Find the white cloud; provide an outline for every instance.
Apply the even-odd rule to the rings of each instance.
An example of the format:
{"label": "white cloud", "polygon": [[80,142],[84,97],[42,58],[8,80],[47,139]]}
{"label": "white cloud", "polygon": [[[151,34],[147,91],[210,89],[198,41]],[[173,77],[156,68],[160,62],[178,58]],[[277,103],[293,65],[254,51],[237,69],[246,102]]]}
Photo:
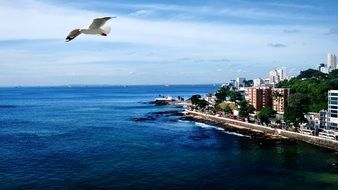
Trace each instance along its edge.
{"label": "white cloud", "polygon": [[[226,64],[230,59],[235,71],[227,77],[231,77],[237,73],[242,73],[244,69],[254,69],[268,67],[272,60],[278,59],[284,65],[299,65],[299,63],[316,64],[324,57],[328,48],[334,52],[336,45],[327,35],[323,35],[328,30],[309,26],[303,27],[295,26],[302,29],[302,33],[286,34],[284,28],[296,28],[294,26],[259,25],[249,24],[228,24],[203,21],[199,22],[176,20],[150,20],[145,17],[134,17],[119,15],[117,19],[112,20],[108,23],[112,28],[111,35],[107,37],[93,36],[81,36],[69,43],[63,43],[64,39],[70,30],[77,27],[87,27],[93,18],[104,16],[117,15],[113,12],[90,11],[86,10],[54,5],[33,0],[28,1],[2,2],[0,9],[0,21],[7,30],[0,30],[0,40],[31,39],[29,47],[19,45],[8,47],[0,45],[0,69],[2,80],[7,81],[4,77],[10,78],[7,73],[16,73],[20,72],[26,76],[39,75],[61,77],[65,75],[74,77],[91,76],[100,73],[104,76],[120,76],[127,77],[131,75],[135,77],[150,75],[149,70],[158,71],[168,70],[174,77],[176,67],[188,69],[196,69],[189,76],[201,77],[209,67],[214,66],[211,70],[221,69],[225,72],[230,71],[225,66],[232,67],[230,64]],[[222,14],[243,14],[248,16],[253,15],[260,17],[268,16],[271,14],[249,9],[238,10],[224,9]],[[187,7],[175,6],[165,7],[161,5],[151,7],[147,6],[138,7],[138,14],[149,15],[153,9],[173,9],[183,12]],[[288,48],[277,49],[265,45],[276,41],[288,44]],[[208,7],[198,7],[201,11],[210,14],[215,9]],[[48,39],[41,45],[34,45],[35,40]],[[255,61],[266,65],[252,66]],[[306,42],[308,48],[304,49],[302,42]],[[137,71],[137,75],[130,73]],[[193,68],[192,65],[199,65]]]}
{"label": "white cloud", "polygon": [[142,17],[146,17],[150,16],[154,14],[154,11],[150,10],[140,10],[136,11],[130,14],[131,16]]}

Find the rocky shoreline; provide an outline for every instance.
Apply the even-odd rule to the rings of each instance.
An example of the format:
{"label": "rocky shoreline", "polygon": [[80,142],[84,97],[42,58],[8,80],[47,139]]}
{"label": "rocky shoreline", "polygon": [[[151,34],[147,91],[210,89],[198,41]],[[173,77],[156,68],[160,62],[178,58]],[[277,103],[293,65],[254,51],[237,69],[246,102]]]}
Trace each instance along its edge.
{"label": "rocky shoreline", "polygon": [[317,146],[325,148],[338,152],[338,141],[332,140],[310,135],[303,134],[295,132],[284,130],[272,128],[250,123],[240,121],[227,118],[219,117],[198,112],[194,111],[184,110],[184,115],[185,119],[213,125],[220,127],[228,131],[232,130],[241,134],[247,134],[252,136],[252,138],[257,139],[270,141],[285,142],[303,142]]}
{"label": "rocky shoreline", "polygon": [[245,128],[240,126],[232,125],[222,122],[205,118],[198,116],[185,113],[184,114],[183,119],[185,120],[198,122],[207,124],[222,128],[227,131],[231,132],[235,132],[243,135],[250,136],[252,139],[262,141],[276,142],[291,143],[295,143],[296,141],[283,136],[277,134],[273,134],[265,133],[265,132],[252,129]]}

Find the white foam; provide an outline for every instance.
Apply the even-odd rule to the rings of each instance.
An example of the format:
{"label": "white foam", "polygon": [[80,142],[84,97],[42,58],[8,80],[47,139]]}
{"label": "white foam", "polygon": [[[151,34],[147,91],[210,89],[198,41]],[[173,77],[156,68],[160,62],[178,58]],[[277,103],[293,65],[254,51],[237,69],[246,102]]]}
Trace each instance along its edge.
{"label": "white foam", "polygon": [[200,127],[203,128],[215,128],[215,126],[210,125],[202,123],[196,122],[195,121],[195,125]]}
{"label": "white foam", "polygon": [[239,133],[227,131],[224,130],[223,132],[227,134],[228,134],[241,137],[246,137],[250,138],[250,136],[241,134]]}
{"label": "white foam", "polygon": [[212,128],[227,134],[236,136],[241,137],[245,137],[250,138],[250,136],[241,134],[239,133],[227,131],[223,128],[210,125],[202,123],[196,122],[195,121],[195,125],[200,127],[203,128]]}
{"label": "white foam", "polygon": [[182,120],[178,120],[179,122],[186,123],[190,123],[192,121]]}

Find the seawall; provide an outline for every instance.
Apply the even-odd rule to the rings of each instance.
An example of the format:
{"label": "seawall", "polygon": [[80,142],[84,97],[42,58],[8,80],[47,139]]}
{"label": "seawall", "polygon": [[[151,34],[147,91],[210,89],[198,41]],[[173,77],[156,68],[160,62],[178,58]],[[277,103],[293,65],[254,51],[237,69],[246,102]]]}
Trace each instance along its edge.
{"label": "seawall", "polygon": [[197,120],[202,121],[220,124],[225,128],[236,129],[243,131],[244,130],[256,133],[262,133],[266,136],[283,139],[283,138],[287,138],[291,140],[296,140],[305,142],[314,145],[327,148],[338,152],[338,141],[336,141],[315,136],[307,135],[295,132],[272,128],[240,121],[227,118],[220,117],[206,114],[189,110],[185,110],[184,115],[189,118],[193,118]]}

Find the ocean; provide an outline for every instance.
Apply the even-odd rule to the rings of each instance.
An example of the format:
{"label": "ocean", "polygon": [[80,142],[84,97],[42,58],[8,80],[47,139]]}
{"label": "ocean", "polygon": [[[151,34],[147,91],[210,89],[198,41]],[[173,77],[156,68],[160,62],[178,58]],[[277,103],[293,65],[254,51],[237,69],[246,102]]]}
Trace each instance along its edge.
{"label": "ocean", "polygon": [[181,96],[187,98],[194,94],[203,94],[214,91],[219,87],[212,85],[184,85],[180,86],[140,86],[38,87],[0,88],[0,189],[308,189],[338,189],[338,154],[326,149],[298,142],[285,144],[276,142],[262,141],[243,135],[226,131],[210,125],[183,120],[176,112],[183,108],[175,106],[156,106],[148,102],[160,95]]}

